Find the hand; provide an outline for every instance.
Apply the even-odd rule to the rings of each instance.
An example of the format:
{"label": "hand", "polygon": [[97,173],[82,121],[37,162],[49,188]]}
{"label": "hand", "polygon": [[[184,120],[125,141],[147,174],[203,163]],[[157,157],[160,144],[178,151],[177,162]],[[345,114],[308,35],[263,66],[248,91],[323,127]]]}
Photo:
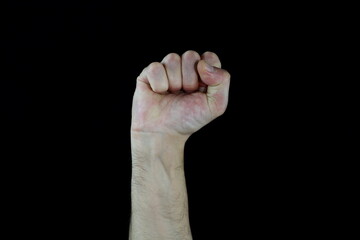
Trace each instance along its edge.
{"label": "hand", "polygon": [[195,51],[187,51],[182,56],[172,53],[167,55],[161,62],[154,62],[144,69],[137,79],[137,84],[133,100],[132,113],[132,131],[149,133],[162,133],[174,135],[182,135],[189,136],[214,119],[224,113],[227,105],[230,80],[230,74],[225,70],[221,69],[221,63],[216,53],[206,52],[201,56]]}

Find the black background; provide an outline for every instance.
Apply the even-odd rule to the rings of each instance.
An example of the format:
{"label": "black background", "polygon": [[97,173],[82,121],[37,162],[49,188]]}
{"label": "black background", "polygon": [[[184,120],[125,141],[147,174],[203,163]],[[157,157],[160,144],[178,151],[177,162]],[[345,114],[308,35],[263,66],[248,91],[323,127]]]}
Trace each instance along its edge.
{"label": "black background", "polygon": [[[170,52],[181,54],[187,50],[216,52],[232,76],[229,105],[226,113],[193,135],[187,143],[185,155],[191,222],[194,239],[229,239],[248,236],[306,236],[312,230],[322,229],[321,223],[332,218],[336,211],[327,211],[330,203],[322,197],[339,188],[340,182],[351,182],[351,174],[344,180],[337,156],[343,161],[355,159],[350,153],[355,144],[355,94],[350,73],[341,65],[333,62],[347,47],[343,45],[335,50],[328,37],[328,25],[334,26],[337,21],[324,23],[318,15],[318,10],[299,14],[298,8],[289,6],[286,12],[274,5],[239,6],[206,4],[198,8],[187,2],[162,9],[161,3],[141,4],[132,7],[109,1],[74,1],[70,3],[51,1],[9,1],[3,47],[6,59],[0,86],[2,119],[6,122],[3,126],[2,167],[5,198],[9,212],[8,226],[16,226],[13,235],[25,234],[47,239],[62,236],[91,236],[103,239],[127,239],[130,211],[130,189],[131,163],[129,130],[132,95],[134,91],[136,77],[150,62],[159,61]],[[348,63],[346,69],[351,69],[354,64]],[[324,228],[329,232],[337,230]]]}

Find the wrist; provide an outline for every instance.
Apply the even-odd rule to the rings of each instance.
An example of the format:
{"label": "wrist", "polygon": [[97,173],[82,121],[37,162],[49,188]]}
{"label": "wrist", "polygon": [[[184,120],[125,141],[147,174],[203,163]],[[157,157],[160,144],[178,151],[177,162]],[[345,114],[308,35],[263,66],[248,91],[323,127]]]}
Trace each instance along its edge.
{"label": "wrist", "polygon": [[130,131],[131,135],[131,140],[135,140],[137,144],[138,143],[146,143],[146,141],[150,140],[160,142],[165,142],[169,144],[180,144],[184,145],[186,141],[189,137],[188,135],[178,134],[173,133],[153,132],[149,132],[132,130]]}
{"label": "wrist", "polygon": [[152,162],[148,160],[155,159],[160,159],[167,160],[170,166],[172,162],[173,163],[177,163],[176,160],[180,160],[183,161],[183,157],[174,159],[174,158],[170,156],[183,156],[183,153],[186,141],[188,138],[188,136],[176,134],[160,133],[151,133],[147,132],[131,131],[131,143],[132,157],[133,163]]}
{"label": "wrist", "polygon": [[132,169],[132,183],[136,185],[136,188],[144,188],[142,189],[156,188],[160,191],[168,191],[169,184],[184,184],[185,181],[184,176],[184,162],[183,157],[185,144],[187,137],[180,135],[174,135],[163,133],[154,133],[131,131]]}
{"label": "wrist", "polygon": [[[175,135],[160,133],[151,133],[131,131],[132,157],[132,176],[131,185],[132,213],[131,226],[135,229],[143,229],[143,231],[152,232],[157,235],[152,239],[175,239],[174,233],[182,233],[187,239],[191,239],[190,227],[188,217],[188,204],[183,163],[183,155],[185,143],[188,137],[180,135]],[[133,232],[135,239],[139,233]]]}
{"label": "wrist", "polygon": [[[160,133],[151,133],[131,131],[132,157],[132,211],[138,211],[145,212],[150,216],[157,216],[161,219],[174,220],[187,211],[181,203],[187,202],[187,196],[186,191],[183,158],[184,147],[187,137]],[[174,207],[178,205],[182,207]]]}

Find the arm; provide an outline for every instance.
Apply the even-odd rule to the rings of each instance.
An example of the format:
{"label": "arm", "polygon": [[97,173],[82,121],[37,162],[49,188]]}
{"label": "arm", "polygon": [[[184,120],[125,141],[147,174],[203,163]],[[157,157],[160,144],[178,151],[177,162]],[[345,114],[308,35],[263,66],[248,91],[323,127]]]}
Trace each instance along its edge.
{"label": "arm", "polygon": [[131,184],[132,190],[131,194],[132,202],[132,217],[131,222],[130,239],[191,239],[190,229],[188,216],[187,197],[185,182],[183,163],[183,155],[185,138],[163,134],[154,134],[140,133],[132,132],[132,180]]}
{"label": "arm", "polygon": [[206,52],[200,57],[196,52],[188,51],[180,57],[176,54],[168,54],[161,63],[153,63],[143,70],[138,79],[133,101],[131,134],[132,166],[131,196],[132,210],[130,230],[130,240],[155,239],[161,240],[192,239],[188,215],[188,205],[183,164],[183,155],[185,143],[192,133],[196,131],[220,115],[226,110],[230,76],[226,71],[221,69],[220,62],[215,53]]}

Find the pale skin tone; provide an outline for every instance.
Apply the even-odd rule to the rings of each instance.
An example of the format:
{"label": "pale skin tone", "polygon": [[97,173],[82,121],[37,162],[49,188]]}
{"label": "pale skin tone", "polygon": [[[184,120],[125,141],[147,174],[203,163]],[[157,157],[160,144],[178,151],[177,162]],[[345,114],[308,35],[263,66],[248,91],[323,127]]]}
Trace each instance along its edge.
{"label": "pale skin tone", "polygon": [[130,240],[163,240],[192,239],[188,215],[188,204],[184,172],[183,152],[186,140],[195,132],[219,116],[223,114],[227,106],[230,81],[230,74],[225,70],[221,69],[221,64],[217,54],[210,52],[206,52],[201,55],[194,51],[187,51],[181,56],[173,53],[169,54],[160,62],[154,62],[147,66],[138,77],[133,100],[131,133],[132,161],[132,173],[131,192],[132,212],[130,230]]}

